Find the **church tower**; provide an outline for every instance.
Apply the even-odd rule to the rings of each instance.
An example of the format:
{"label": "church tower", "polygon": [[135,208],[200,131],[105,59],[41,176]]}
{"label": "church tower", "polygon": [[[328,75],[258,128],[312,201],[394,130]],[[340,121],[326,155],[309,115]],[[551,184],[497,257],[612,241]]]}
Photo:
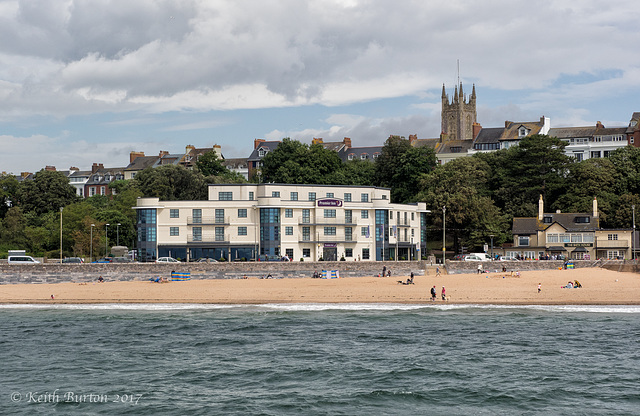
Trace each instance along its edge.
{"label": "church tower", "polygon": [[451,101],[446,93],[444,83],[442,91],[442,101],[441,124],[442,132],[445,136],[447,140],[473,140],[473,126],[477,118],[475,85],[473,85],[472,93],[469,97],[465,97],[463,90],[462,83],[459,83],[459,91],[456,85],[452,100]]}

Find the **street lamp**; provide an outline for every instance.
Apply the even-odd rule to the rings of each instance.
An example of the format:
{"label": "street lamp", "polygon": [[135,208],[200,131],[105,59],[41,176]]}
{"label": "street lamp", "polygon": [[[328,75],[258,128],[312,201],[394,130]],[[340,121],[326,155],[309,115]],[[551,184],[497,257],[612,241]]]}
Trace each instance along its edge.
{"label": "street lamp", "polygon": [[633,227],[632,246],[632,258],[635,262],[635,253],[636,249],[635,245],[636,233],[635,212],[635,204],[632,205],[633,221]]}
{"label": "street lamp", "polygon": [[445,261],[446,243],[446,225],[445,220],[446,206],[442,206],[443,218],[443,247],[442,251],[443,261],[443,266],[445,265]]}
{"label": "street lamp", "polygon": [[119,226],[122,224],[118,223],[117,226],[117,244],[115,245],[119,246]]}
{"label": "street lamp", "polygon": [[60,207],[60,262],[62,265],[62,246],[63,242],[62,227],[62,217],[63,207]]}
{"label": "street lamp", "polygon": [[494,235],[492,234],[490,235],[491,241],[491,259],[494,260],[493,245],[493,241]]}
{"label": "street lamp", "polygon": [[106,225],[105,223],[105,257],[107,257],[108,253],[108,226],[111,225],[107,223]]}
{"label": "street lamp", "polygon": [[93,229],[95,226],[95,224],[91,224],[90,229],[91,230],[90,235],[91,235],[90,240],[90,262],[92,262],[93,243],[92,232],[93,234]]}

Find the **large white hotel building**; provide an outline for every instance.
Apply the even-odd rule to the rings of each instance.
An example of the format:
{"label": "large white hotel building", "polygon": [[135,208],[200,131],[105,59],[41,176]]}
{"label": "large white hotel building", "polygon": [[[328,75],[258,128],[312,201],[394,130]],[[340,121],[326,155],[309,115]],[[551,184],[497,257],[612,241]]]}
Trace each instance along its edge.
{"label": "large white hotel building", "polygon": [[324,185],[255,184],[215,184],[208,187],[208,201],[161,201],[157,198],[139,198],[136,206],[138,222],[138,260],[152,261],[158,257],[170,256],[175,258],[191,260],[206,258],[234,260],[255,259],[257,255],[286,256],[295,261],[332,261],[344,259],[348,261],[378,261],[392,259],[419,259],[426,249],[426,204],[391,204],[389,188]]}

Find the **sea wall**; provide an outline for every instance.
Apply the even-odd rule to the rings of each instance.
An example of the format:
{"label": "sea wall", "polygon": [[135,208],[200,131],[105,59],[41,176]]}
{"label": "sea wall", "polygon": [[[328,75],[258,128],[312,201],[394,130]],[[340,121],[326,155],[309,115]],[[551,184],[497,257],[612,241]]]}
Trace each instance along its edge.
{"label": "sea wall", "polygon": [[417,275],[425,274],[427,266],[424,261],[378,262],[283,262],[189,263],[159,264],[154,263],[108,264],[51,264],[17,265],[0,264],[0,284],[33,283],[90,282],[101,276],[107,281],[143,281],[160,277],[169,278],[172,271],[190,273],[192,279],[239,279],[244,277],[257,278],[270,274],[275,278],[300,278],[313,276],[315,271],[330,270],[338,270],[341,277],[376,276],[382,272],[382,267],[386,266],[387,270],[391,270],[392,276],[408,276],[412,271]]}
{"label": "sea wall", "polygon": [[[391,261],[387,262],[256,262],[228,263],[185,263],[167,264],[145,263],[119,264],[57,264],[11,265],[0,263],[0,284],[35,283],[89,282],[97,280],[101,276],[107,281],[143,281],[160,277],[169,278],[172,272],[190,272],[192,279],[239,279],[244,277],[257,278],[270,274],[275,278],[298,278],[311,277],[315,271],[330,270],[338,270],[341,277],[376,276],[382,272],[383,266],[391,270],[392,276],[408,276],[412,271],[417,276],[434,274],[436,266],[425,261]],[[564,261],[473,262],[447,261],[445,272],[451,274],[476,273],[479,263],[484,271],[501,272],[504,266],[507,271],[548,270],[563,267]],[[639,267],[635,263],[613,260],[612,261],[574,261],[574,268],[603,267],[613,271],[637,272]]]}

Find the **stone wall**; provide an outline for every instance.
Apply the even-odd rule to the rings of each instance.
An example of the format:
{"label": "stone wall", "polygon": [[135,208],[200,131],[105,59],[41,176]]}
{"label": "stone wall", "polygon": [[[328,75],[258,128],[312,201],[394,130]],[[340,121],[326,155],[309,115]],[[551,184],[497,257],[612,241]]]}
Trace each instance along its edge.
{"label": "stone wall", "polygon": [[412,271],[417,275],[423,275],[426,271],[425,261],[375,262],[337,262],[269,262],[215,263],[185,263],[165,264],[147,263],[117,264],[51,264],[17,265],[0,264],[0,284],[33,283],[90,282],[101,276],[108,281],[144,281],[160,277],[169,278],[172,271],[181,272],[190,272],[192,279],[239,279],[243,277],[258,278],[270,274],[275,278],[294,278],[311,277],[315,271],[330,270],[338,270],[341,277],[376,276],[382,272],[383,265],[390,269],[393,276],[408,276]]}
{"label": "stone wall", "polygon": [[[504,266],[508,272],[513,271],[548,270],[557,269],[563,267],[565,261],[557,260],[552,260],[544,261],[533,260],[531,261],[488,261],[484,262],[472,261],[447,261],[447,265],[446,270],[450,274],[477,273],[478,265],[481,264],[483,270],[488,271],[492,273],[501,272]],[[596,267],[600,267],[600,260],[573,260],[574,268]]]}

